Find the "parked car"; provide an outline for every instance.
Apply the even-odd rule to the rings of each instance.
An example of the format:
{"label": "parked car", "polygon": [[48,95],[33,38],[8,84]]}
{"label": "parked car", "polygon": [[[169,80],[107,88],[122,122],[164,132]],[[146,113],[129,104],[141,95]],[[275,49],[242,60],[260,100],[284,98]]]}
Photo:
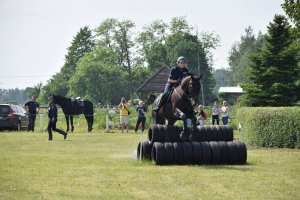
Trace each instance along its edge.
{"label": "parked car", "polygon": [[29,122],[28,116],[25,110],[25,109],[18,105],[6,104],[0,104],[0,130],[10,129],[11,130],[16,130],[27,129],[28,125],[28,120]]}

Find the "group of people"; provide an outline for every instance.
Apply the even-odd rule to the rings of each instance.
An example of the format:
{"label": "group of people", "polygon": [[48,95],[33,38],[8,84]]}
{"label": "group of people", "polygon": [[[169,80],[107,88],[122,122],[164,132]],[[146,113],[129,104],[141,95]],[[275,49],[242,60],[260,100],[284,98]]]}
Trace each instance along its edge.
{"label": "group of people", "polygon": [[[52,141],[53,138],[52,131],[55,131],[63,135],[64,139],[66,139],[68,133],[57,128],[56,129],[57,115],[57,108],[55,103],[54,102],[53,97],[49,97],[48,100],[48,106],[49,104],[48,111],[48,117],[49,119],[47,128],[48,132],[48,140],[51,141]],[[37,101],[36,103],[36,97],[34,94],[31,98],[31,101],[26,102],[24,106],[28,114],[29,121],[28,126],[28,132],[30,131],[34,132],[34,131],[36,116],[39,113],[40,107],[38,103]]]}
{"label": "group of people", "polygon": [[[123,96],[120,103],[118,106],[120,110],[120,122],[121,132],[124,133],[124,132],[125,127],[128,133],[129,127],[129,115],[130,113],[129,108],[129,104]],[[138,116],[135,128],[135,132],[137,132],[137,131],[141,124],[141,129],[143,133],[145,127],[146,115],[147,109],[143,101],[139,101],[139,104],[136,110],[138,114]]]}
{"label": "group of people", "polygon": [[[159,102],[153,109],[153,111],[158,112],[160,109],[166,102],[168,98],[168,94],[173,87],[177,84],[180,84],[183,78],[189,74],[186,62],[186,57],[180,56],[177,60],[177,65],[171,69],[165,88],[164,92]],[[47,129],[49,136],[49,141],[52,141],[52,131],[55,131],[63,135],[65,140],[67,137],[67,133],[63,131],[56,128],[57,116],[57,109],[52,97],[49,97],[48,100],[49,107],[48,108],[48,116],[49,120]],[[224,125],[228,125],[229,113],[229,107],[227,101],[223,101],[223,107],[220,108],[216,100],[212,109],[212,123],[214,126],[215,122],[219,125],[220,117],[220,113],[222,116],[222,120]],[[125,128],[128,133],[129,127],[129,117],[130,113],[129,108],[129,104],[123,96],[119,105],[118,106],[120,110],[120,122],[121,132],[124,133]],[[34,131],[34,127],[36,116],[39,111],[39,105],[36,101],[36,97],[32,95],[32,100],[26,103],[25,107],[28,113],[29,118],[28,131]],[[145,127],[146,115],[147,109],[143,102],[144,101],[139,101],[139,105],[136,109],[138,116],[135,128],[136,133],[140,126],[143,133]],[[207,118],[207,116],[202,105],[200,105],[199,108],[198,125],[204,125]]]}
{"label": "group of people", "polygon": [[[218,126],[220,123],[220,114],[222,119],[223,125],[227,125],[229,120],[229,106],[227,101],[223,101],[223,106],[221,107],[219,107],[219,105],[218,101],[215,101],[212,110],[212,124],[215,125],[215,121]],[[207,120],[207,116],[202,105],[199,105],[199,112],[198,121],[198,125],[203,126],[205,123],[206,118]]]}

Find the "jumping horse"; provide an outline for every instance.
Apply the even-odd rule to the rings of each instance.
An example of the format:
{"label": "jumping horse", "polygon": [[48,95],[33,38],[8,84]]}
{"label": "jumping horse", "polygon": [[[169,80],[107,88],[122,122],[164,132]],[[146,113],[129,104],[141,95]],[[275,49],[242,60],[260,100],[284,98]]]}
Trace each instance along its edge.
{"label": "jumping horse", "polygon": [[[161,109],[157,112],[152,111],[152,115],[156,124],[165,124],[166,119],[168,121],[168,125],[174,125],[177,120],[184,120],[184,130],[187,130],[186,123],[186,119],[191,119],[193,127],[192,130],[196,130],[196,118],[194,110],[194,107],[197,103],[201,87],[200,81],[203,75],[198,76],[194,76],[191,74],[184,78],[180,84],[174,87],[170,95],[169,100]],[[154,94],[149,96],[145,103],[147,105],[153,104],[153,106],[158,104],[162,94],[160,94],[157,98]]]}
{"label": "jumping horse", "polygon": [[67,129],[67,133],[69,130],[69,120],[70,118],[71,128],[72,133],[74,131],[73,120],[73,116],[75,115],[84,114],[85,117],[88,125],[88,132],[92,131],[93,122],[94,120],[94,115],[93,117],[94,111],[93,104],[91,101],[87,100],[72,100],[71,98],[67,98],[60,95],[53,95],[54,103],[58,104],[62,109],[66,119]]}

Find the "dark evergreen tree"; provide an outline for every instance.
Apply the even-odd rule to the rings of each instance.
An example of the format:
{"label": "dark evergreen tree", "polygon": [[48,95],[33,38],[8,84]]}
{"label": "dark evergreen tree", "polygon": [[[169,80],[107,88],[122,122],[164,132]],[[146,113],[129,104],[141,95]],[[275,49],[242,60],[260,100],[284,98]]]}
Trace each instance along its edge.
{"label": "dark evergreen tree", "polygon": [[249,77],[253,82],[249,84],[245,84],[242,86],[246,93],[246,97],[250,102],[250,106],[292,106],[297,100],[297,94],[299,91],[295,83],[299,76],[299,67],[298,65],[299,61],[298,52],[299,50],[295,44],[290,31],[290,26],[286,18],[281,15],[275,15],[274,21],[268,25],[268,32],[265,37],[265,44],[258,52],[250,57],[251,63],[251,69]]}

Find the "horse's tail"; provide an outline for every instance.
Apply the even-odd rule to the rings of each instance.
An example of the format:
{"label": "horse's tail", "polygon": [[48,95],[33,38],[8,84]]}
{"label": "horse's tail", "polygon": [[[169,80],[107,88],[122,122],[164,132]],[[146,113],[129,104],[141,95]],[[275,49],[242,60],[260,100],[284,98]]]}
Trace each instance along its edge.
{"label": "horse's tail", "polygon": [[158,96],[156,96],[152,94],[150,95],[149,96],[146,101],[145,104],[147,106],[153,104],[153,103],[157,97]]}

